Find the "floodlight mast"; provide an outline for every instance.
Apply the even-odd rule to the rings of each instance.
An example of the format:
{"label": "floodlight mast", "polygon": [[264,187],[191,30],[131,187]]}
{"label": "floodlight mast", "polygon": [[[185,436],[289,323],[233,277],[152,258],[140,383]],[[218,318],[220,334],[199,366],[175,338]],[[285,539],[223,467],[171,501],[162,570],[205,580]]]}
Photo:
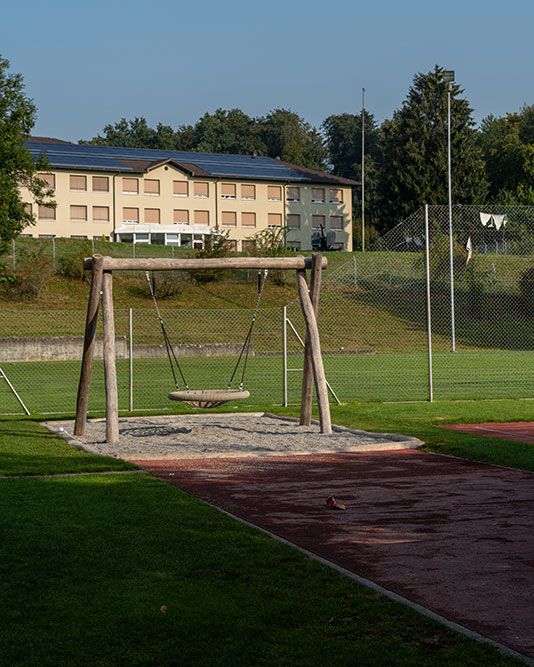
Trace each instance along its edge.
{"label": "floodlight mast", "polygon": [[365,251],[365,124],[364,126],[365,118],[365,88],[362,88],[362,102],[361,125],[361,199],[361,214],[362,236],[362,252]]}
{"label": "floodlight mast", "polygon": [[448,201],[449,223],[449,253],[450,275],[450,296],[451,318],[451,351],[456,352],[455,338],[454,297],[453,253],[452,207],[451,167],[451,93],[453,89],[453,83],[455,79],[455,71],[443,71],[443,79],[447,86],[447,127],[448,149]]}

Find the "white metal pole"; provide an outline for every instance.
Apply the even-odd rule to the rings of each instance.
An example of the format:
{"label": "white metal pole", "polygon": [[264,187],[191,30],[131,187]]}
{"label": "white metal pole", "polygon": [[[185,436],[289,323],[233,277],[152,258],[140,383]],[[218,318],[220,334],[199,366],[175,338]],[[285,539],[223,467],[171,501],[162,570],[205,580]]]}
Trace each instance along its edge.
{"label": "white metal pole", "polygon": [[431,305],[430,282],[429,248],[429,235],[428,212],[428,206],[426,203],[424,208],[425,226],[425,268],[426,290],[427,327],[428,353],[428,366],[429,388],[429,401],[433,402],[433,381],[432,358],[431,318]]}
{"label": "white metal pole", "polygon": [[131,307],[129,310],[129,408],[130,412],[133,411],[133,310]]}
{"label": "white metal pole", "polygon": [[447,123],[448,139],[448,200],[449,222],[449,252],[450,274],[450,297],[451,319],[451,351],[456,352],[455,337],[454,296],[453,254],[453,241],[452,218],[452,199],[451,176],[451,97],[452,83],[448,83],[448,89],[447,93],[448,99],[448,119]]}
{"label": "white metal pole", "polygon": [[283,306],[283,403],[284,407],[288,405],[288,372],[287,349],[287,306]]}
{"label": "white metal pole", "polygon": [[362,88],[362,102],[361,125],[361,132],[362,136],[361,145],[362,152],[361,159],[361,173],[362,177],[361,181],[361,215],[362,237],[362,252],[365,251],[365,105],[365,88]]}

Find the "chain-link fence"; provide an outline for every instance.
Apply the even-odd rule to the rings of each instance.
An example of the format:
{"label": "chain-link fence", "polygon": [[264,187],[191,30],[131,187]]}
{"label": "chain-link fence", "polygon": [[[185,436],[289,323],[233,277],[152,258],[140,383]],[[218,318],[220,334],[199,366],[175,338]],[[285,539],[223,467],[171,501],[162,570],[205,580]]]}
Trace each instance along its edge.
{"label": "chain-link fence", "polygon": [[[534,207],[496,207],[454,206],[452,210],[453,291],[451,300],[449,214],[447,206],[428,207],[430,319],[427,315],[426,244],[424,209],[419,210],[363,253],[357,253],[323,279],[319,323],[326,375],[333,392],[341,402],[428,400],[432,391],[434,399],[534,398],[534,382],[531,366],[534,359]],[[22,406],[15,392],[31,413],[74,412],[85,319],[85,311],[14,312],[1,311],[0,356],[0,413],[22,412]],[[194,389],[227,388],[252,318],[252,309],[161,309],[170,339],[176,344],[179,361],[188,385]],[[285,307],[261,308],[253,334],[244,387],[251,392],[250,404],[298,403],[300,393],[304,323],[297,298]],[[149,309],[115,309],[120,409],[169,409],[168,392],[175,388],[156,313]],[[104,365],[98,352],[94,365],[89,410],[104,410]],[[241,374],[238,370],[233,386],[238,386]]]}

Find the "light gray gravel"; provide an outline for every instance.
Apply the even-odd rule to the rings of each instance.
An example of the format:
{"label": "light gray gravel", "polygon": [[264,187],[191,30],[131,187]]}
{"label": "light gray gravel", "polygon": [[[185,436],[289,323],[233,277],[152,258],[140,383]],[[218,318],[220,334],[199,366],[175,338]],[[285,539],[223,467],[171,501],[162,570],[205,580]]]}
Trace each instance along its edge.
{"label": "light gray gravel", "polygon": [[105,443],[105,419],[88,420],[85,436],[73,436],[74,421],[44,423],[50,430],[63,436],[73,445],[88,452],[121,458],[142,460],[217,457],[262,457],[337,452],[348,452],[413,448],[423,444],[419,439],[393,434],[379,434],[333,426],[334,433],[330,435],[321,434],[317,422],[308,427],[301,427],[295,419],[283,418],[267,413],[238,413],[228,414],[202,414],[121,418],[119,422],[120,442],[114,445]]}

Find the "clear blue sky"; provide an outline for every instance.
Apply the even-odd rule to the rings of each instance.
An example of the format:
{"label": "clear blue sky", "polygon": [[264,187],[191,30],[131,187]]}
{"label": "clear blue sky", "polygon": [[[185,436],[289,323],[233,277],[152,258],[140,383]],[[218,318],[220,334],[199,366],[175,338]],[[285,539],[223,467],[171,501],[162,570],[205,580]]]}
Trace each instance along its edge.
{"label": "clear blue sky", "polygon": [[366,87],[366,107],[380,123],[402,105],[415,73],[430,71],[436,64],[456,71],[456,77],[472,107],[477,123],[491,113],[498,115],[517,110],[525,103],[534,105],[534,0],[450,0],[440,3],[430,0],[330,0],[273,0],[269,2],[160,0],[153,2],[98,0],[83,2],[58,0],[18,2],[11,0],[2,9],[0,25],[0,54],[11,62],[11,71],[23,73],[27,94],[36,102],[39,112],[34,134],[73,140],[93,137],[107,124],[143,115],[153,127],[159,122],[176,127],[194,122],[207,111],[237,107],[255,117],[278,107],[290,108],[317,127],[330,114],[361,111],[361,88]]}

